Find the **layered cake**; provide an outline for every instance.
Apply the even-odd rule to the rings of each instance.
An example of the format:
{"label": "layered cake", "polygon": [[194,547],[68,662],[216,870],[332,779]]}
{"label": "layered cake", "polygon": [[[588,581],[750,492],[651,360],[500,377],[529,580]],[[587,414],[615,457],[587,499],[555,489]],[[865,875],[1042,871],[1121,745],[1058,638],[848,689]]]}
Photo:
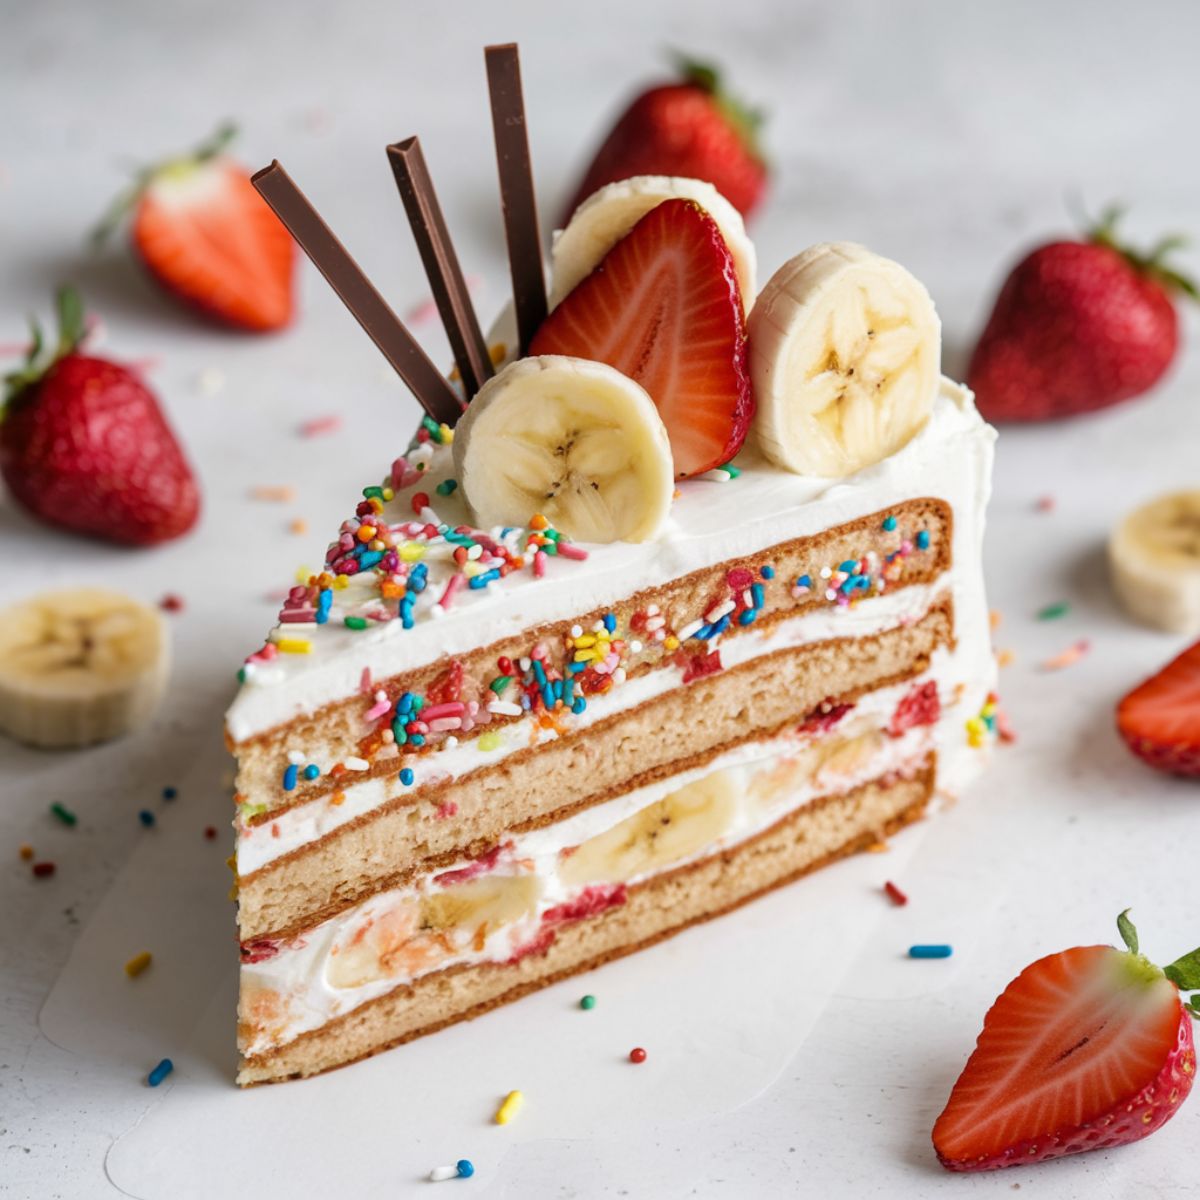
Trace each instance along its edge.
{"label": "layered cake", "polygon": [[240,1084],[300,1078],[365,1057],[658,941],[883,838],[923,815],[936,793],[956,793],[986,757],[995,697],[980,553],[994,439],[965,390],[939,376],[937,319],[923,289],[896,265],[851,245],[819,246],[782,267],[753,305],[753,256],[740,222],[711,190],[692,181],[639,180],[607,189],[580,210],[586,224],[559,237],[549,315],[532,327],[518,294],[515,332],[455,379],[458,407],[426,418],[412,442],[380,458],[329,544],[324,569],[293,588],[264,646],[248,658],[226,730],[237,764],[236,868],[241,967]]}

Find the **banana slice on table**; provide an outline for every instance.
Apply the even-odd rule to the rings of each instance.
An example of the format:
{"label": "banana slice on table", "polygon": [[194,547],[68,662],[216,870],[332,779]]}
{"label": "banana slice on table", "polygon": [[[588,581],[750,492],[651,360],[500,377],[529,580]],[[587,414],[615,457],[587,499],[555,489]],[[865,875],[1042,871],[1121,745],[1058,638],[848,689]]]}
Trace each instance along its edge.
{"label": "banana slice on table", "polygon": [[1174,633],[1193,634],[1200,632],[1200,490],[1168,493],[1132,511],[1116,526],[1110,538],[1108,556],[1113,587],[1123,607],[1133,617],[1153,627]]}
{"label": "banana slice on table", "polygon": [[578,207],[564,230],[555,232],[552,253],[552,280],[550,304],[553,308],[598,265],[613,246],[624,237],[645,214],[668,199],[679,198],[694,201],[713,218],[728,248],[735,266],[744,311],[748,313],[756,300],[756,251],[747,235],[741,214],[711,184],[695,179],[661,176],[637,176],[601,187]]}
{"label": "banana slice on table", "polygon": [[813,246],[781,267],[766,285],[749,317],[750,366],[757,405],[756,432],[763,451],[778,465],[801,474],[841,478],[898,452],[924,426],[931,412],[940,376],[941,325],[928,291],[902,267],[853,243],[825,243]]}
{"label": "banana slice on table", "polygon": [[666,429],[651,399],[640,385],[606,364],[563,356],[543,356],[520,359],[499,372],[479,391],[456,428],[453,446],[458,482],[479,526],[522,525],[538,512],[573,540],[590,542],[641,541],[655,537],[667,518],[674,490],[674,468]]}
{"label": "banana slice on table", "polygon": [[25,743],[46,748],[83,746],[119,736],[144,722],[152,714],[166,687],[169,655],[165,624],[158,611],[116,592],[99,589],[78,589],[43,593],[0,613],[0,730]]}

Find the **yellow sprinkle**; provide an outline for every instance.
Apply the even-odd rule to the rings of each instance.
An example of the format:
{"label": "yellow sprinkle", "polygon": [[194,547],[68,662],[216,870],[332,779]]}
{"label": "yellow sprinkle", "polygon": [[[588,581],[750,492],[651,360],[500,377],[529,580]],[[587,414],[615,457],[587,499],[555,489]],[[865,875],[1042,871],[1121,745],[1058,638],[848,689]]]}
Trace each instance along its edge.
{"label": "yellow sprinkle", "polygon": [[501,735],[497,732],[492,731],[484,734],[479,738],[478,743],[479,749],[485,752],[500,748],[502,742]]}
{"label": "yellow sprinkle", "polygon": [[454,437],[454,432],[452,428],[443,422],[439,427],[439,431],[443,444],[452,444]]}
{"label": "yellow sprinkle", "polygon": [[878,840],[867,847],[867,852],[872,853],[884,853],[890,851],[890,844],[885,840]]}
{"label": "yellow sprinkle", "polygon": [[476,560],[469,560],[463,566],[462,570],[464,575],[469,579],[481,573],[484,569]]}
{"label": "yellow sprinkle", "polygon": [[310,567],[306,566],[301,566],[296,570],[295,577],[297,583],[302,584],[306,583],[313,573]]}
{"label": "yellow sprinkle", "polygon": [[585,634],[573,639],[574,644],[577,649],[584,649],[595,645],[596,639],[595,635]]}
{"label": "yellow sprinkle", "polygon": [[[503,342],[496,342],[489,347],[489,355],[494,365],[498,365],[506,357],[507,351],[507,345]],[[443,425],[441,430],[446,431],[447,427]]]}
{"label": "yellow sprinkle", "polygon": [[996,705],[988,701],[981,710],[980,716],[985,719],[990,716],[994,716],[996,711]]}
{"label": "yellow sprinkle", "polygon": [[663,644],[665,649],[669,651],[673,651],[679,648],[679,640],[673,635],[668,635]]}
{"label": "yellow sprinkle", "polygon": [[495,1114],[495,1120],[497,1124],[507,1124],[519,1112],[524,1100],[523,1093],[515,1089],[507,1095]]}
{"label": "yellow sprinkle", "polygon": [[376,538],[369,543],[368,548],[371,551],[381,552],[387,549],[386,543],[380,539]]}
{"label": "yellow sprinkle", "polygon": [[421,560],[424,556],[426,552],[425,546],[414,542],[407,542],[399,549],[399,556],[402,562],[415,562]]}
{"label": "yellow sprinkle", "polygon": [[310,654],[312,649],[312,643],[306,639],[287,637],[282,637],[277,640],[276,644],[280,652],[292,654]]}
{"label": "yellow sprinkle", "polygon": [[384,487],[382,491],[382,496],[385,501],[391,501],[394,497],[394,490],[390,487]]}
{"label": "yellow sprinkle", "polygon": [[998,628],[1002,622],[1002,613],[998,610],[989,610],[989,624],[991,629],[994,630]]}
{"label": "yellow sprinkle", "polygon": [[593,660],[594,654],[592,649],[588,648],[577,650],[573,655],[573,661],[578,662],[589,662]]}
{"label": "yellow sprinkle", "polygon": [[124,969],[126,974],[131,978],[138,976],[151,964],[152,956],[149,951],[143,951],[132,958],[125,964]]}
{"label": "yellow sprinkle", "polygon": [[450,371],[447,378],[452,382],[457,382],[461,381],[461,375],[457,366],[455,366]]}
{"label": "yellow sprinkle", "polygon": [[349,576],[342,574],[338,574],[334,579],[333,584],[333,588],[337,590],[343,590],[349,586]]}

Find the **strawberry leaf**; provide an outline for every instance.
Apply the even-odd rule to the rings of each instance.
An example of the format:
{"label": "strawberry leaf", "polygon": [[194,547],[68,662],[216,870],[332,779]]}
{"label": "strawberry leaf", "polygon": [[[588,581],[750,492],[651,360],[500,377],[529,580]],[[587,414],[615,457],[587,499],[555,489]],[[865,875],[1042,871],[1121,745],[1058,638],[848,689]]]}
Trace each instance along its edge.
{"label": "strawberry leaf", "polygon": [[1136,929],[1128,915],[1131,910],[1127,909],[1120,913],[1117,919],[1117,926],[1122,939],[1131,954],[1139,954],[1139,942]]}
{"label": "strawberry leaf", "polygon": [[1200,989],[1200,947],[1163,968],[1164,974],[1183,991],[1194,991]]}
{"label": "strawberry leaf", "polygon": [[1185,1004],[1193,1018],[1200,1019],[1200,993],[1192,995]]}

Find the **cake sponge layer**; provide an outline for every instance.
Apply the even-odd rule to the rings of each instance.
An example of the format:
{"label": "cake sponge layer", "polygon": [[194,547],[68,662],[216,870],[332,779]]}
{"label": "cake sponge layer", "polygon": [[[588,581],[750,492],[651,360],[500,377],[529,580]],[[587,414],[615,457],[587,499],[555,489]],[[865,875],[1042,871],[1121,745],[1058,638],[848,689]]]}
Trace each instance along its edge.
{"label": "cake sponge layer", "polygon": [[[240,940],[291,937],[384,888],[397,886],[415,874],[488,852],[507,832],[534,828],[672,774],[700,765],[724,749],[801,722],[827,699],[850,700],[863,693],[925,672],[936,648],[953,645],[953,607],[946,597],[916,623],[871,636],[811,643],[782,650],[677,688],[663,696],[557,740],[511,754],[495,765],[414,793],[402,793],[375,810],[238,881]],[[456,814],[447,820],[444,805],[454,802]]]}
{"label": "cake sponge layer", "polygon": [[316,1074],[360,1059],[486,1011],[563,978],[648,946],[689,926],[718,915],[847,854],[864,849],[923,815],[933,790],[936,764],[932,755],[913,778],[878,779],[849,792],[812,801],[759,834],[725,851],[630,887],[625,904],[559,928],[547,948],[509,963],[473,965],[435,973],[381,996],[267,1054],[243,1059],[237,1082],[243,1085],[287,1080]]}

